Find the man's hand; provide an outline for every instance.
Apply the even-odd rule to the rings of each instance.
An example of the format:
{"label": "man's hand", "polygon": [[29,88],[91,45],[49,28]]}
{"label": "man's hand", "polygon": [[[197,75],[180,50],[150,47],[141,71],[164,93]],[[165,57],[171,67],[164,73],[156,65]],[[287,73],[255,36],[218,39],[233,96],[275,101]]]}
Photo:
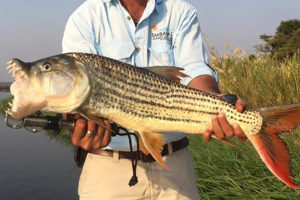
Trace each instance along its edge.
{"label": "man's hand", "polygon": [[[223,139],[226,137],[231,137],[236,136],[241,140],[246,140],[247,138],[245,134],[241,128],[238,124],[234,124],[230,125],[227,120],[225,115],[224,114],[220,114],[218,115],[213,117],[212,120],[212,126],[209,127],[204,131],[203,136],[204,141],[209,142],[213,134],[214,135],[219,139]],[[197,77],[190,81],[191,82],[187,85],[193,88],[199,89],[207,92],[220,93],[218,86],[214,78],[213,78],[209,75],[201,75]],[[237,99],[235,106],[238,112],[243,112],[247,106],[246,102],[239,98]]]}
{"label": "man's hand", "polygon": [[[212,135],[214,135],[219,139],[223,139],[226,137],[230,137],[237,136],[240,140],[245,141],[247,138],[245,134],[241,128],[238,124],[234,124],[230,125],[227,120],[225,115],[223,114],[218,114],[220,115],[213,116],[212,119],[212,126],[209,127],[204,131],[203,136],[204,141],[207,142],[211,140]],[[237,111],[242,112],[243,112],[247,105],[246,102],[239,98],[238,99],[235,105]]]}
{"label": "man's hand", "polygon": [[[77,119],[75,126],[74,132],[70,132],[71,142],[72,140],[73,145],[83,148],[85,150],[90,151],[97,150],[97,149],[105,147],[110,143],[111,139],[111,133],[110,129],[111,129],[110,125],[108,121],[100,118],[98,122],[102,124],[99,126],[95,123],[91,121],[84,119],[77,115],[67,115],[68,120],[69,119],[74,118],[72,119]],[[106,129],[102,127],[107,127],[107,129]]]}

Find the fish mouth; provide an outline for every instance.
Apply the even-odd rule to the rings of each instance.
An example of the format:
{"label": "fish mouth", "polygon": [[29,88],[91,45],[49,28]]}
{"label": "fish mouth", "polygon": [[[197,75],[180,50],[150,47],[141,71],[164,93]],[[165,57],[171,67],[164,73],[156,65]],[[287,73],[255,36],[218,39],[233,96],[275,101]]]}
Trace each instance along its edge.
{"label": "fish mouth", "polygon": [[35,100],[39,94],[35,84],[33,84],[30,75],[30,64],[22,61],[18,59],[11,59],[7,64],[7,69],[14,79],[15,80],[10,87],[10,92],[14,97],[12,103],[9,103],[10,107],[9,109],[5,111],[9,116],[15,119],[20,119],[32,114],[33,114],[42,108],[41,102],[37,103],[36,104],[37,100]]}

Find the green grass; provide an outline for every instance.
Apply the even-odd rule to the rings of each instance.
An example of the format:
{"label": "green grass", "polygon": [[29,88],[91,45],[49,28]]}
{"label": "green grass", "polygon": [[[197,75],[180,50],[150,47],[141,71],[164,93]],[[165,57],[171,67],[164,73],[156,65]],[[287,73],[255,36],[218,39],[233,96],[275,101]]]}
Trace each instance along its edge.
{"label": "green grass", "polygon": [[[197,179],[197,184],[200,195],[203,199],[255,199],[284,199],[288,200],[295,199],[300,199],[300,192],[297,191],[288,187],[282,183],[274,176],[269,171],[261,160],[252,146],[249,142],[240,142],[235,139],[230,140],[238,147],[232,147],[215,140],[208,143],[204,143],[201,136],[197,135],[189,136],[190,140],[189,150],[194,155],[195,168]],[[296,183],[300,184],[300,167],[299,163],[300,159],[300,153],[299,144],[294,144],[294,141],[300,141],[300,134],[294,134],[285,139],[289,145],[292,160],[293,172]]]}
{"label": "green grass", "polygon": [[257,107],[296,103],[300,103],[300,55],[292,57],[292,59],[288,59],[283,62],[279,62],[269,57],[263,57],[253,58],[248,56],[240,57],[230,57],[227,59],[221,58],[214,62],[213,66],[218,72],[220,80],[220,87],[223,92],[236,94],[245,100],[246,100],[250,107]]}
{"label": "green grass", "polygon": [[[235,148],[218,141],[214,140],[208,143],[204,143],[201,136],[197,135],[190,136],[190,143],[189,150],[194,156],[197,179],[197,184],[200,195],[203,199],[223,199],[227,200],[246,199],[261,199],[300,200],[300,192],[290,188],[283,184],[274,176],[269,171],[259,157],[254,148],[249,142],[241,142],[236,139],[230,140],[238,146]],[[218,72],[220,79],[220,87],[223,92],[237,94],[245,100],[250,108],[295,103],[300,103],[300,55],[280,63],[268,57],[252,58],[248,56],[239,57],[235,56],[230,56],[226,59],[221,57],[214,61],[213,66]],[[300,186],[300,128],[290,133],[282,134],[288,146],[291,156],[292,173],[294,174],[295,182]]]}

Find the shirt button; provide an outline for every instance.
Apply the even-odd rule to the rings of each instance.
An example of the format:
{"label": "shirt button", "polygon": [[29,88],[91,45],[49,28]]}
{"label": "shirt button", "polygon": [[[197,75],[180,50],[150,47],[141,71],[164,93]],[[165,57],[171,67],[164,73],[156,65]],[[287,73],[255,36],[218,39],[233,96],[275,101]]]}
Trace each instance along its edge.
{"label": "shirt button", "polygon": [[131,17],[129,16],[127,16],[127,20],[130,21],[131,19]]}
{"label": "shirt button", "polygon": [[140,47],[136,47],[136,51],[139,52],[140,52],[141,48],[140,50]]}

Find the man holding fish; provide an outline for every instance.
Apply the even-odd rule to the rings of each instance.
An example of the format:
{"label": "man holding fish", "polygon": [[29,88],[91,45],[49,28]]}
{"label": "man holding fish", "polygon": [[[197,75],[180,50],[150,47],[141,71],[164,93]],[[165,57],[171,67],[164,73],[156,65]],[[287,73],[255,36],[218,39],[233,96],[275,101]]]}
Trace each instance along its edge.
{"label": "man holding fish", "polygon": [[[196,9],[188,3],[182,0],[87,0],[71,15],[66,26],[63,41],[63,52],[80,52],[98,54],[140,67],[159,66],[174,66],[183,67],[183,73],[189,76],[182,78],[181,83],[200,90],[221,95],[217,83],[217,75],[207,64],[207,55],[202,40]],[[164,149],[168,149],[164,156],[164,162],[171,168],[167,171],[161,167],[148,155],[144,155],[137,168],[137,175],[140,181],[135,186],[129,187],[127,183],[131,172],[131,161],[127,155],[129,150],[128,138],[120,136],[111,137],[110,124],[106,119],[98,119],[98,123],[102,123],[102,127],[79,116],[68,116],[77,118],[75,130],[71,135],[71,139],[74,145],[81,147],[89,152],[84,165],[79,184],[79,195],[81,200],[107,199],[199,199],[194,172],[193,161],[187,150],[188,141],[184,133],[165,133]],[[217,138],[222,140],[228,137],[236,136],[242,140],[247,138],[239,125],[230,125],[224,114],[213,116],[211,125],[203,133],[204,140],[209,141],[213,135]],[[242,112],[247,104],[239,98],[235,104],[237,111]],[[136,148],[136,144],[132,145]]]}

